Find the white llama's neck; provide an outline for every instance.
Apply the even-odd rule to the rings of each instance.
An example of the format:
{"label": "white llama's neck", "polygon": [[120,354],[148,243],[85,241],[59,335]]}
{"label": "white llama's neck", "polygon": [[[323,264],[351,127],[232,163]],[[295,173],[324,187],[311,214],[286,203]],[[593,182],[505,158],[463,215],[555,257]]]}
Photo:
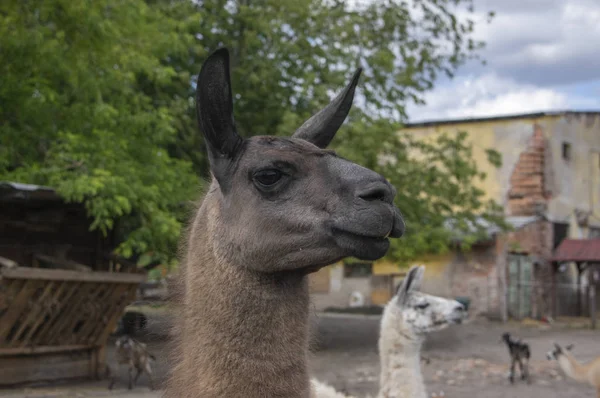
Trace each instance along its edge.
{"label": "white llama's neck", "polygon": [[427,397],[420,362],[420,355],[423,339],[415,336],[408,330],[397,326],[400,324],[399,315],[394,307],[385,309],[381,325],[379,345],[379,351],[381,364],[380,387],[378,398],[423,398]]}
{"label": "white llama's neck", "polygon": [[559,365],[564,372],[567,376],[578,381],[584,382],[587,381],[586,376],[583,371],[579,363],[569,354],[564,353],[558,357],[558,361]]}

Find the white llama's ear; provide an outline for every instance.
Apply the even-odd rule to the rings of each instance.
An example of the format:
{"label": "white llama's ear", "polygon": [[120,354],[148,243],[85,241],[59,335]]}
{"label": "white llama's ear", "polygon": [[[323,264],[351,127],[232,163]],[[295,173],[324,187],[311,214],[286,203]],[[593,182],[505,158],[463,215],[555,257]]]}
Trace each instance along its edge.
{"label": "white llama's ear", "polygon": [[409,296],[410,292],[420,288],[421,281],[423,276],[424,266],[412,266],[406,276],[399,286],[396,293],[397,299],[397,304],[401,306],[405,305]]}
{"label": "white llama's ear", "polygon": [[327,147],[346,118],[351,108],[355,91],[362,69],[358,68],[354,74],[350,82],[340,94],[328,105],[310,118],[298,128],[292,137],[302,139],[308,141],[321,148]]}
{"label": "white llama's ear", "polygon": [[411,290],[416,291],[420,290],[421,288],[425,270],[425,265],[421,265],[416,267],[417,271],[416,269],[415,275],[413,281],[411,285]]}
{"label": "white llama's ear", "polygon": [[560,345],[555,342],[554,345],[554,346],[557,351],[558,352],[562,352],[562,347],[561,349]]}

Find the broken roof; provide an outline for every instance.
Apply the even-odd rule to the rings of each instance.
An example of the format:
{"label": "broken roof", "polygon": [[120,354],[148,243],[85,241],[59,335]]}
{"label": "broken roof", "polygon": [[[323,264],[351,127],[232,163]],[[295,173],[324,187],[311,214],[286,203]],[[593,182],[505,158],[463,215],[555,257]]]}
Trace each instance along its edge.
{"label": "broken roof", "polygon": [[600,238],[595,238],[591,239],[564,239],[556,249],[551,260],[557,262],[596,262],[600,263]]}
{"label": "broken roof", "polygon": [[[500,227],[488,221],[482,217],[477,217],[474,222],[468,222],[468,228],[470,233],[476,233],[479,227],[484,230],[487,237],[491,238],[502,231]],[[529,224],[539,220],[539,216],[509,216],[504,219],[505,222],[515,230],[522,228]],[[459,241],[463,238],[463,233],[460,229],[456,227],[454,219],[448,219],[444,222],[444,226],[453,233],[454,239]]]}

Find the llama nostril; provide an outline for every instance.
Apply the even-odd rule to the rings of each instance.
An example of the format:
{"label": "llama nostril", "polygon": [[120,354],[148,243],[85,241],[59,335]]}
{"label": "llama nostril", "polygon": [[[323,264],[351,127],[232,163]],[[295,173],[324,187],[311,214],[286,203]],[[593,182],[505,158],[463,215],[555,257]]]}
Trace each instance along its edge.
{"label": "llama nostril", "polygon": [[382,201],[386,202],[391,203],[392,197],[392,193],[388,186],[383,184],[379,184],[364,190],[358,194],[358,197],[366,201]]}

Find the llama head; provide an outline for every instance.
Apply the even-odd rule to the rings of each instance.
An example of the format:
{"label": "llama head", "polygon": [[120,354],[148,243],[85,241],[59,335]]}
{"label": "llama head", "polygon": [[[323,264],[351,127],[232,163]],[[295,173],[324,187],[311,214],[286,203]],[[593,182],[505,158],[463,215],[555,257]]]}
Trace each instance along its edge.
{"label": "llama head", "polygon": [[452,324],[462,323],[466,316],[466,312],[463,305],[457,301],[423,293],[419,291],[425,269],[425,266],[415,266],[410,269],[405,278],[400,285],[392,301],[389,305],[393,305],[397,314],[399,325],[409,336],[418,337],[430,332],[441,330]]}
{"label": "llama head", "polygon": [[405,229],[401,213],[394,205],[395,190],[381,175],[344,159],[325,149],[348,114],[360,73],[359,69],[346,88],[327,106],[304,123],[291,137],[257,136],[244,139],[237,132],[233,115],[232,91],[229,74],[229,57],[227,49],[220,49],[211,54],[204,64],[198,77],[196,100],[199,126],[205,138],[213,181],[206,197],[213,202],[211,217],[217,220],[208,231],[214,238],[214,245],[219,255],[230,263],[258,272],[298,271],[308,273],[349,256],[370,261],[382,257],[389,247],[389,237],[400,237]]}
{"label": "llama head", "polygon": [[[565,352],[563,349],[559,344],[555,343],[554,344],[554,349],[552,350],[547,352],[546,356],[548,360],[557,360],[559,359],[562,354],[563,356]],[[570,345],[565,346],[565,351],[570,351],[574,348],[573,344],[568,344]]]}

